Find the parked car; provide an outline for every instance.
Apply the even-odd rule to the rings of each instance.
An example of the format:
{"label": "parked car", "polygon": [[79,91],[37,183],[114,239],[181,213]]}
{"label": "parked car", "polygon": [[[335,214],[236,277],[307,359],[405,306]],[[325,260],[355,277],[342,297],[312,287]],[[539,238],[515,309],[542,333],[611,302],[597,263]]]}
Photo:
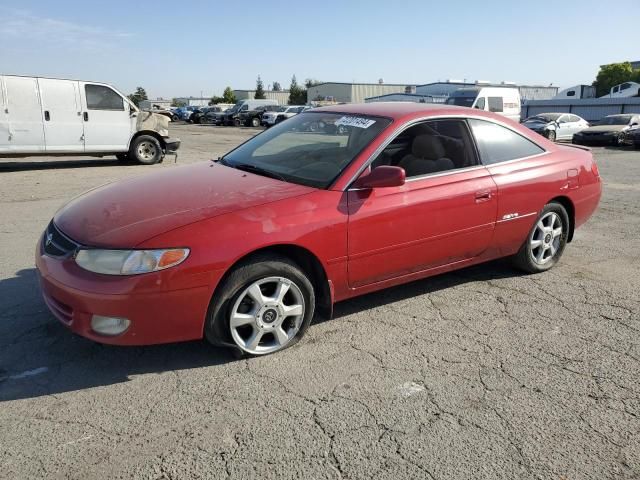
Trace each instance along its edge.
{"label": "parked car", "polygon": [[523,125],[553,141],[558,140],[571,140],[575,134],[589,127],[589,123],[582,118],[576,115],[565,113],[541,113],[528,118],[522,122]]}
{"label": "parked car", "polygon": [[200,118],[200,123],[207,124],[213,124],[215,125],[219,123],[222,115],[225,109],[217,105],[213,105],[215,106],[208,107]]}
{"label": "parked car", "polygon": [[265,113],[262,117],[262,125],[268,128],[272,126],[296,115],[302,112],[311,108],[306,106],[282,106],[275,110],[270,112]]}
{"label": "parked car", "polygon": [[202,121],[209,112],[220,112],[222,108],[215,106],[209,106],[207,107],[201,107],[196,110],[194,110],[190,117],[189,121],[195,124],[206,123],[206,120]]}
{"label": "parked car", "polygon": [[640,115],[636,114],[618,114],[616,115],[610,115],[605,117],[595,125],[578,133],[573,136],[573,143],[585,145],[604,144],[619,146],[629,143],[627,136],[627,131],[640,127]]}
{"label": "parked car", "polygon": [[[36,265],[45,302],[53,314],[72,331],[98,342],[122,345],[154,344],[203,338],[254,356],[271,353],[293,345],[303,336],[316,312],[330,316],[334,302],[399,284],[507,256],[526,272],[543,272],[556,265],[575,232],[594,212],[601,196],[601,180],[590,151],[573,145],[558,145],[499,115],[452,106],[394,102],[334,106],[302,113],[248,140],[216,161],[193,164],[131,178],[94,189],[74,199],[54,215],[36,248]],[[342,139],[320,132],[309,135],[304,126],[312,122],[350,127]]]}
{"label": "parked car", "polygon": [[468,107],[500,114],[514,121],[519,121],[521,117],[521,97],[518,89],[513,87],[486,87],[479,86],[475,87],[465,87],[454,91],[446,101],[447,104]]}
{"label": "parked car", "polygon": [[627,133],[628,140],[636,149],[640,149],[640,128],[636,128],[629,130]]}
{"label": "parked car", "polygon": [[57,155],[84,155],[97,156],[114,155],[120,160],[132,159],[144,164],[160,163],[167,152],[175,152],[179,147],[180,141],[169,136],[169,118],[152,112],[142,112],[124,95],[113,87],[104,83],[36,77],[0,75],[0,157],[14,156]]}
{"label": "parked car", "polygon": [[247,99],[239,101],[231,108],[224,112],[221,119],[222,124],[228,126],[233,125],[238,126],[242,125],[239,115],[243,112],[247,112],[255,109],[260,106],[273,105],[277,105],[276,100],[262,100]]}
{"label": "parked car", "polygon": [[267,112],[276,110],[280,108],[276,105],[261,105],[256,107],[252,110],[241,111],[238,115],[240,125],[257,127],[261,125],[263,115]]}

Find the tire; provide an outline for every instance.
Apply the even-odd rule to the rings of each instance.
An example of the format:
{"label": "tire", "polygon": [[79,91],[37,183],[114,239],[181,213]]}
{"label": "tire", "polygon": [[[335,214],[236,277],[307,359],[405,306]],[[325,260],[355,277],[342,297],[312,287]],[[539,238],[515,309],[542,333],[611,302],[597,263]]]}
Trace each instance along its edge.
{"label": "tire", "polygon": [[233,125],[237,127],[243,126],[242,125],[242,124],[240,120],[241,119],[234,119],[233,121]]}
{"label": "tire", "polygon": [[569,217],[566,210],[561,204],[553,202],[545,205],[519,251],[512,260],[517,268],[529,273],[539,273],[551,269],[558,261],[562,255],[567,242],[570,225]]}
{"label": "tire", "polygon": [[[211,301],[205,326],[205,335],[208,341],[215,345],[228,346],[240,351],[243,355],[258,356],[277,352],[292,346],[300,340],[308,328],[315,312],[315,294],[311,281],[297,264],[285,257],[274,255],[261,255],[238,265],[228,276]],[[285,295],[280,303],[275,299],[279,289],[288,284]],[[256,288],[259,288],[261,300],[257,300]],[[287,307],[292,312],[301,312],[286,315]],[[237,319],[233,322],[234,313]]]}
{"label": "tire", "polygon": [[621,147],[625,145],[625,137],[624,133],[619,133],[615,138],[613,141],[613,145],[616,146]]}
{"label": "tire", "polygon": [[549,141],[554,142],[556,141],[556,132],[553,130],[549,130],[546,136]]}
{"label": "tire", "polygon": [[120,162],[125,163],[129,161],[129,157],[127,153],[119,153],[115,155],[116,159]]}
{"label": "tire", "polygon": [[152,136],[148,135],[141,135],[134,140],[130,148],[129,157],[134,159],[141,164],[149,165],[161,162],[164,157],[164,153],[159,140]]}
{"label": "tire", "polygon": [[255,117],[251,119],[251,126],[254,127],[259,127],[260,125],[260,119],[257,117]]}

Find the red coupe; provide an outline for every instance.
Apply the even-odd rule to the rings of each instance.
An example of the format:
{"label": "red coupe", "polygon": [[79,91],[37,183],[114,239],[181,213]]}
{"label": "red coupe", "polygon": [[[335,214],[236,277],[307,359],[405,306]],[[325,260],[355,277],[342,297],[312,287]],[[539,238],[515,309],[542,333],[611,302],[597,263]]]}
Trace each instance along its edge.
{"label": "red coupe", "polygon": [[54,216],[37,246],[36,258],[44,299],[53,314],[74,332],[98,342],[123,345],[143,345],[206,338],[216,344],[234,347],[253,355],[267,354],[291,346],[304,334],[317,310],[330,316],[333,303],[376,290],[501,257],[512,257],[518,267],[534,274],[554,267],[577,228],[598,208],[602,182],[590,151],[582,147],[558,145],[498,115],[454,106],[411,103],[374,103],[320,108],[300,114],[260,134],[215,161],[169,169],[100,187],[72,200]]}

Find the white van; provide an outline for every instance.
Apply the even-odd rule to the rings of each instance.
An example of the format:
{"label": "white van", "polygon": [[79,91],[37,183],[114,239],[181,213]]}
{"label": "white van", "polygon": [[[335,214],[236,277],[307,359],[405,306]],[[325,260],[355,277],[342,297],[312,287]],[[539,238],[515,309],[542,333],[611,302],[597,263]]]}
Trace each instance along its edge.
{"label": "white van", "polygon": [[175,152],[179,148],[180,140],[169,138],[168,127],[169,119],[165,116],[149,112],[142,112],[124,95],[112,87],[104,83],[34,77],[0,75],[0,157],[20,157],[36,155],[82,155],[97,156],[114,155],[120,160],[132,159],[144,164],[154,164],[163,160],[165,153]]}
{"label": "white van", "polygon": [[521,110],[521,97],[518,89],[511,87],[486,87],[479,86],[475,87],[466,87],[458,89],[451,94],[446,101],[447,104],[469,107],[494,112],[502,115],[512,120],[519,122]]}

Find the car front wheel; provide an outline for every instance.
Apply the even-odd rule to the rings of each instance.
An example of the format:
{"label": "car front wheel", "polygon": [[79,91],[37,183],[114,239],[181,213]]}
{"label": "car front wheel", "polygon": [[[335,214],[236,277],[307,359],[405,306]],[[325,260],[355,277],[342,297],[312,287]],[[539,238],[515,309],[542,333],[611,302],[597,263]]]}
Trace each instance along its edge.
{"label": "car front wheel", "polygon": [[553,142],[557,141],[556,140],[556,132],[553,130],[549,130],[547,133],[547,139]]}
{"label": "car front wheel", "polygon": [[210,307],[205,330],[206,337],[213,344],[237,347],[242,353],[255,356],[274,353],[294,345],[305,333],[313,317],[315,308],[315,297],[312,283],[299,266],[287,258],[271,255],[258,257],[237,267],[231,272],[221,288],[214,296]]}
{"label": "car front wheel", "polygon": [[529,273],[539,273],[550,269],[557,263],[563,252],[567,242],[569,229],[569,218],[565,208],[560,203],[551,202],[544,207],[526,240],[514,258],[514,262],[517,267]]}
{"label": "car front wheel", "polygon": [[251,121],[251,126],[255,127],[259,127],[260,125],[260,119],[257,117],[253,117]]}

